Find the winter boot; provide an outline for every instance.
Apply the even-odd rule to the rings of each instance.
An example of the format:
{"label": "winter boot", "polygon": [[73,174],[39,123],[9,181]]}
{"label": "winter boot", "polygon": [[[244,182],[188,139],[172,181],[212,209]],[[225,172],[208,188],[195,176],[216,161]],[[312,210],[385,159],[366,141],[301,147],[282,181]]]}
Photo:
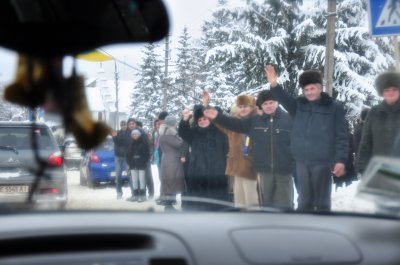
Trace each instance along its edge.
{"label": "winter boot", "polygon": [[126,200],[133,202],[138,201],[139,195],[139,190],[135,189],[137,190],[134,190],[132,196]]}
{"label": "winter boot", "polygon": [[142,202],[146,201],[146,191],[145,189],[141,189],[140,191],[139,189],[139,195],[138,202]]}

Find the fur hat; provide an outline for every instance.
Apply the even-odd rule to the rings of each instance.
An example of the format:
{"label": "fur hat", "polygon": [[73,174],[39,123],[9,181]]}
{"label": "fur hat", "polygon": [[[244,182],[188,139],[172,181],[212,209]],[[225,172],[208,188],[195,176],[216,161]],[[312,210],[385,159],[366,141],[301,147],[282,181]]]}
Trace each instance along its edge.
{"label": "fur hat", "polygon": [[261,108],[261,105],[266,101],[267,101],[271,100],[276,101],[276,99],[273,95],[272,91],[268,90],[264,90],[260,91],[257,97],[257,101],[256,102],[258,107]]}
{"label": "fur hat", "polygon": [[193,111],[193,115],[194,121],[197,125],[198,120],[202,117],[204,117],[203,111],[204,109],[205,108],[201,105],[195,105]]}
{"label": "fur hat", "polygon": [[161,120],[165,120],[165,119],[168,115],[169,113],[165,111],[163,111],[158,115],[158,119]]}
{"label": "fur hat", "polygon": [[307,70],[302,73],[299,78],[299,84],[303,89],[306,85],[311,84],[323,84],[323,80],[321,72],[318,70]]}
{"label": "fur hat", "polygon": [[174,117],[176,116],[170,115],[168,115],[165,119],[165,123],[166,125],[171,127],[176,125],[177,121],[178,120]]}
{"label": "fur hat", "polygon": [[379,95],[381,95],[383,94],[383,90],[390,87],[395,87],[399,89],[400,89],[400,73],[396,72],[386,72],[381,74],[376,78],[375,83],[376,89]]}
{"label": "fur hat", "polygon": [[238,106],[242,105],[249,106],[253,107],[256,106],[256,102],[255,98],[251,95],[239,95],[236,99],[236,105]]}

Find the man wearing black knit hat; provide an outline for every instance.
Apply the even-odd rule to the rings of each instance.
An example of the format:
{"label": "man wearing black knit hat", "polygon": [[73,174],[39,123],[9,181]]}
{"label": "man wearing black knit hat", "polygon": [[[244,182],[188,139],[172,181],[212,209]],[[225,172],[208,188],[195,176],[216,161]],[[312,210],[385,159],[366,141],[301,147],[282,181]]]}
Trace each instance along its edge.
{"label": "man wearing black knit hat", "polygon": [[277,82],[277,75],[273,66],[268,65],[265,69],[266,77],[269,82],[274,95],[277,99],[285,108],[293,118],[294,121],[291,133],[291,150],[296,162],[296,170],[298,177],[299,196],[298,203],[298,209],[306,211],[329,211],[331,206],[331,198],[332,174],[339,178],[345,174],[345,164],[348,158],[348,138],[344,107],[327,94],[323,92],[323,82],[321,73],[316,70],[309,70],[302,73],[299,78],[299,83],[303,90],[304,95],[297,98],[291,97]]}

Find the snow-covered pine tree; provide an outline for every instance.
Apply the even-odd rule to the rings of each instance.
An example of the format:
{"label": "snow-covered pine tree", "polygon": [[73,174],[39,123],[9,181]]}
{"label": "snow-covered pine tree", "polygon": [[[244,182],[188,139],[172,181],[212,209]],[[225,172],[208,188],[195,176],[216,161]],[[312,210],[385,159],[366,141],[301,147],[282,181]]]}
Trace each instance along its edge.
{"label": "snow-covered pine tree", "polygon": [[162,61],[156,51],[157,46],[154,44],[147,44],[143,51],[144,55],[142,59],[142,64],[139,66],[140,70],[137,74],[139,79],[135,86],[131,95],[132,101],[131,106],[130,116],[135,118],[142,122],[145,128],[151,128],[154,119],[162,110],[162,101],[163,97],[162,90],[163,75],[162,70]]}
{"label": "snow-covered pine tree", "polygon": [[172,76],[172,82],[169,90],[168,99],[168,111],[178,117],[184,108],[193,105],[193,98],[196,94],[195,92],[198,78],[196,68],[195,51],[189,35],[187,27],[184,27],[182,34],[179,36],[176,60],[174,70]]}
{"label": "snow-covered pine tree", "polygon": [[234,51],[233,44],[236,39],[236,34],[241,35],[240,29],[237,29],[234,23],[233,25],[230,11],[225,0],[220,0],[218,8],[214,11],[210,20],[204,22],[202,27],[203,35],[201,39],[201,46],[202,60],[205,65],[204,69],[205,83],[203,84],[203,88],[209,91],[212,97],[212,104],[217,105],[223,108],[229,108],[233,98],[238,91],[241,91],[239,84],[234,84],[234,79],[232,71],[234,68],[230,57],[234,56]]}
{"label": "snow-covered pine tree", "polygon": [[220,1],[219,8],[215,11],[211,20],[205,22],[203,29],[204,34],[203,45],[206,53],[205,60],[208,67],[207,82],[206,86],[215,91],[217,95],[235,96],[244,91],[265,85],[264,66],[268,64],[274,64],[280,75],[280,82],[291,88],[292,74],[298,70],[293,58],[296,52],[295,47],[290,35],[296,21],[301,0],[266,0],[261,3],[248,0],[235,7],[228,7],[225,1]]}
{"label": "snow-covered pine tree", "polygon": [[[379,98],[374,88],[373,83],[376,75],[392,67],[394,63],[393,54],[389,38],[372,38],[368,31],[368,26],[365,21],[367,17],[367,6],[365,0],[346,0],[342,1],[338,1],[334,56],[335,58],[335,64],[333,90],[334,97],[345,103],[348,112],[348,116],[352,121],[357,117],[363,106],[371,106],[377,103]],[[297,63],[299,69],[319,69],[323,72],[325,63],[326,15],[326,1],[307,1],[302,10],[304,16],[301,23],[294,29],[295,40],[298,45],[298,50],[303,52]]]}

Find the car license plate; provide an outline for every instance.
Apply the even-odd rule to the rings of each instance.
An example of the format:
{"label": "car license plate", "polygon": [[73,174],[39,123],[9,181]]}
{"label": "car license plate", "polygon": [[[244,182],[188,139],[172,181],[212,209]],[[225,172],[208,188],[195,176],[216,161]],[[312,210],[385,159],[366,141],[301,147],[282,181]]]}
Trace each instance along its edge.
{"label": "car license plate", "polygon": [[29,191],[29,186],[27,185],[11,185],[9,186],[0,186],[0,193],[3,194],[19,194],[28,193]]}
{"label": "car license plate", "polygon": [[[127,171],[122,171],[121,175],[123,176],[127,176]],[[111,172],[110,175],[111,177],[115,177],[116,176],[116,172]]]}

